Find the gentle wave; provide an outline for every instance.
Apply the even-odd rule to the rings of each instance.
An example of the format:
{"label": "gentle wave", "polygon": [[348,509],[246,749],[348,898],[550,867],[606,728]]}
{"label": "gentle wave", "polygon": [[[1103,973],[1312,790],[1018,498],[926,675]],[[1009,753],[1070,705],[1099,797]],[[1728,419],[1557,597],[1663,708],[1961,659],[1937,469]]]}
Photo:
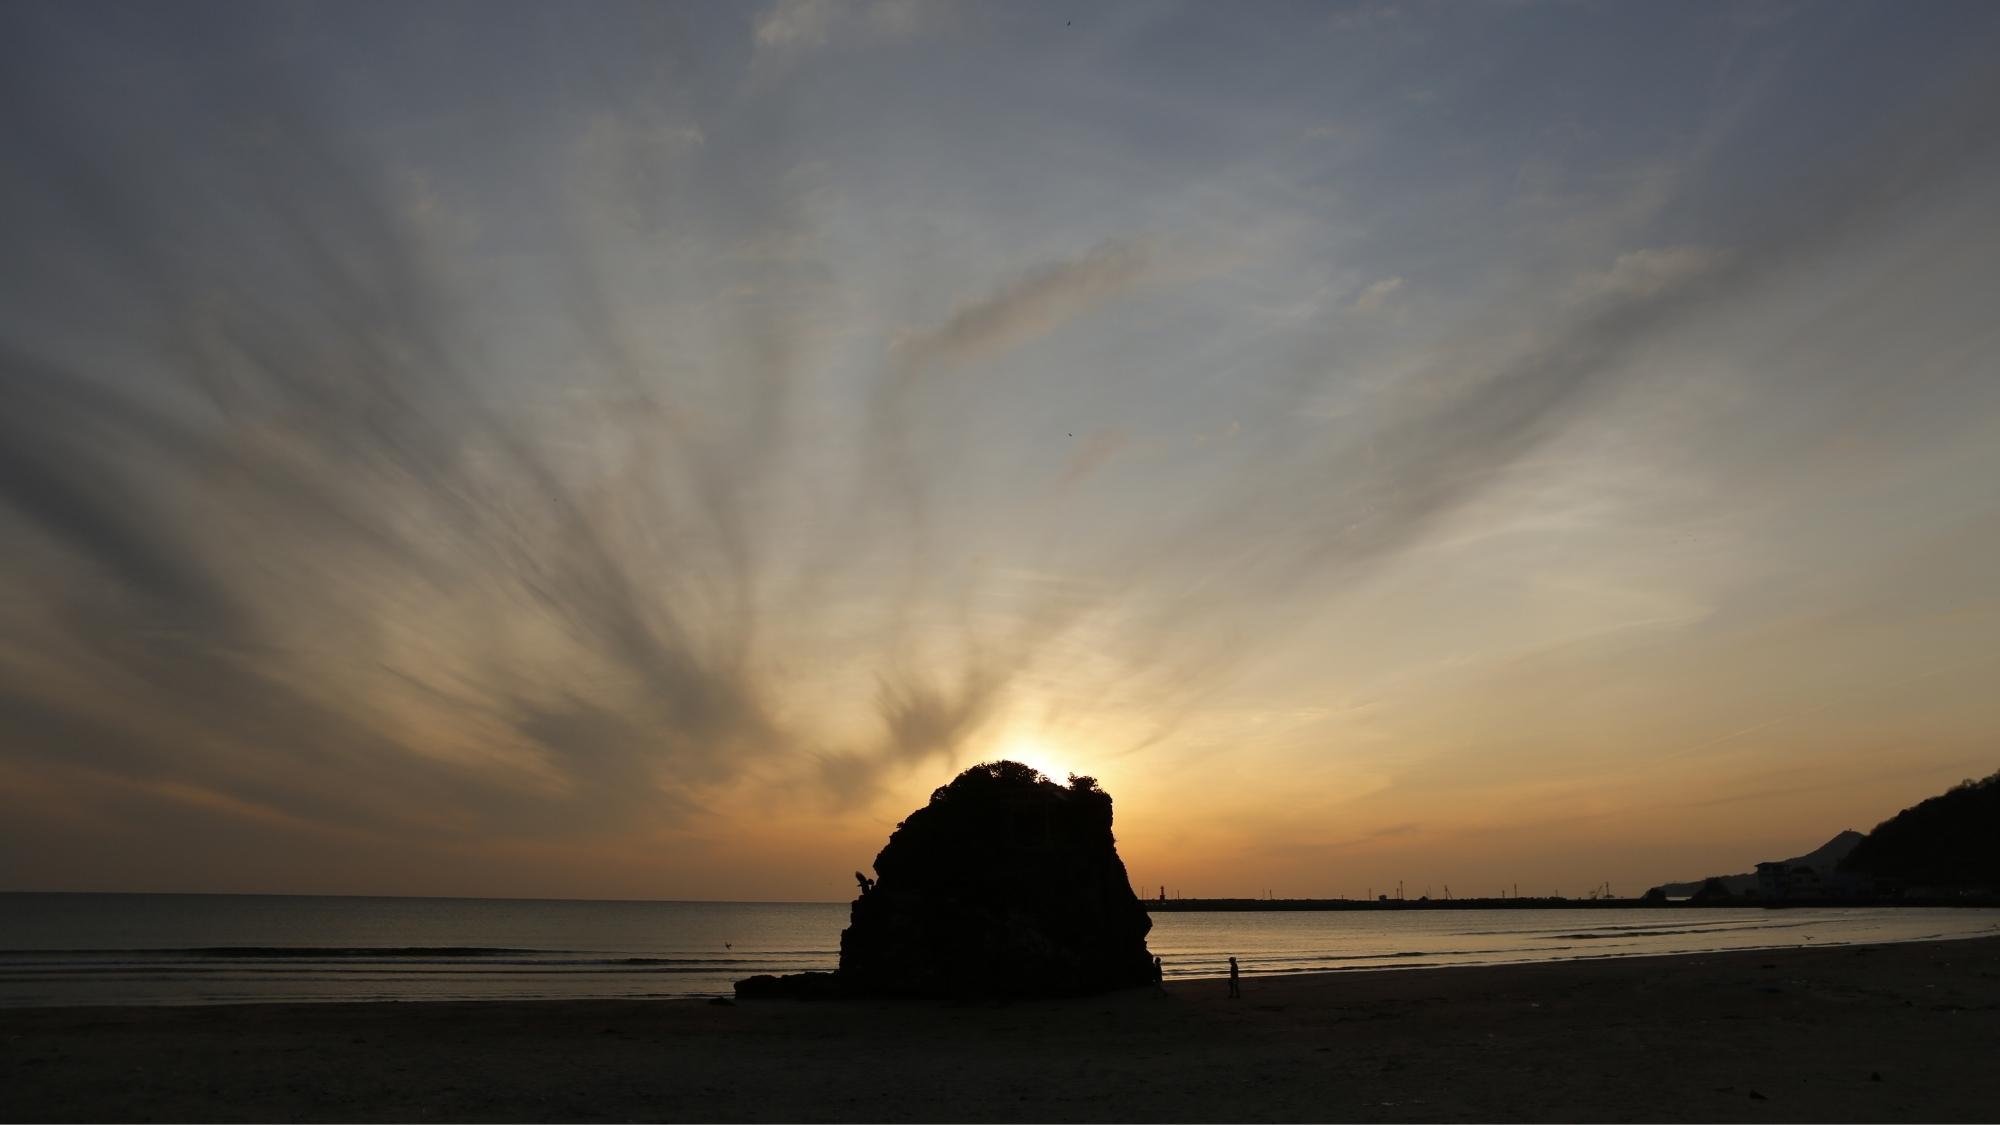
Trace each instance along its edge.
{"label": "gentle wave", "polygon": [[[1643,935],[1658,933],[1671,934],[1685,932],[1746,932],[1768,929],[1793,929],[1815,924],[1810,921],[1753,918],[1749,919],[1729,919],[1703,923],[1709,928],[1699,931],[1688,931],[1672,928],[1686,924],[1675,922],[1653,922],[1623,925],[1603,925],[1587,927],[1588,932],[1612,935],[1624,934]],[[1563,933],[1560,929],[1524,929],[1456,931],[1463,936],[1540,936],[1563,937],[1572,935]]]}
{"label": "gentle wave", "polygon": [[1802,927],[1773,926],[1752,928],[1730,927],[1693,927],[1673,929],[1665,928],[1612,933],[1602,932],[1581,932],[1553,935],[1558,939],[1591,940],[1614,938],[1632,939],[1639,937],[1659,937],[1704,934],[1757,932]]}
{"label": "gentle wave", "polygon": [[[199,978],[255,979],[259,977],[338,979],[347,976],[422,979],[459,976],[490,978],[512,976],[564,976],[597,974],[627,976],[692,974],[713,975],[712,968],[701,966],[662,966],[634,969],[565,966],[560,964],[518,965],[476,969],[424,967],[398,968],[387,964],[364,967],[302,966],[291,969],[262,968],[225,964],[161,967],[119,967],[28,970],[0,969],[0,982],[101,978],[108,979]],[[782,972],[810,967],[804,963],[797,965],[759,966],[764,971]]]}
{"label": "gentle wave", "polygon": [[355,957],[406,957],[429,956],[460,958],[497,956],[562,955],[575,951],[496,947],[462,946],[319,947],[302,946],[209,946],[177,948],[93,948],[8,950],[0,954],[5,957],[114,956],[248,958],[301,958],[324,959]]}
{"label": "gentle wave", "polygon": [[[0,958],[33,957],[182,957],[243,959],[266,958],[313,960],[345,958],[395,957],[480,958],[500,956],[555,957],[586,957],[597,951],[579,950],[482,947],[327,947],[221,946],[213,947],[171,948],[34,949],[0,950]],[[770,956],[835,956],[838,950],[805,950],[770,951]],[[694,958],[627,957],[616,959],[620,963],[678,962]],[[767,955],[753,950],[757,957],[711,958],[714,963],[746,963]]]}
{"label": "gentle wave", "polygon": [[[1438,956],[1445,952],[1436,949],[1299,954],[1234,954],[1240,965],[1262,971],[1272,966],[1392,960]],[[1455,957],[1499,956],[1561,952],[1574,948],[1566,945],[1524,945],[1477,949],[1450,949],[1448,954]],[[1224,965],[1232,954],[1226,950],[1202,951],[1178,950],[1175,955],[1183,963]]]}

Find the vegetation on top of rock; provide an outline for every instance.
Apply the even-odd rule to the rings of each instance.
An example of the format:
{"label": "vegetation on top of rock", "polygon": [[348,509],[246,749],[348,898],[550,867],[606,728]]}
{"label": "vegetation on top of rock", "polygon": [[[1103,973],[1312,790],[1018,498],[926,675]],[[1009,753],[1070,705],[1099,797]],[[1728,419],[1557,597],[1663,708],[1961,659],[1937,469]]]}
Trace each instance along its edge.
{"label": "vegetation on top of rock", "polygon": [[1929,798],[1882,823],[1857,844],[1842,863],[1840,868],[1910,887],[2000,888],[2000,771],[1982,779],[1969,779],[1936,797]]}

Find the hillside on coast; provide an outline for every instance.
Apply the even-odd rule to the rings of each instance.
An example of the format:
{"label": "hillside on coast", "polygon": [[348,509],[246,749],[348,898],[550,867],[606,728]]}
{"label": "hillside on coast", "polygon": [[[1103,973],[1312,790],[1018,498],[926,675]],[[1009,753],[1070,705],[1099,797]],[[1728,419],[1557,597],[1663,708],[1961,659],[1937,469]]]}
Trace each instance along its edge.
{"label": "hillside on coast", "polygon": [[1925,800],[1877,826],[1840,864],[1840,869],[1898,887],[1991,891],[2000,885],[2000,771],[1980,780],[1969,779],[1943,794]]}
{"label": "hillside on coast", "polygon": [[[1813,851],[1782,861],[1788,868],[1802,866],[1810,867],[1824,877],[1832,874],[1866,837],[1860,832],[1849,829],[1841,832]],[[1714,877],[1732,894],[1740,896],[1758,891],[1758,876],[1753,872]],[[1668,898],[1683,898],[1693,896],[1707,880],[1696,879],[1691,881],[1665,884],[1658,889]]]}

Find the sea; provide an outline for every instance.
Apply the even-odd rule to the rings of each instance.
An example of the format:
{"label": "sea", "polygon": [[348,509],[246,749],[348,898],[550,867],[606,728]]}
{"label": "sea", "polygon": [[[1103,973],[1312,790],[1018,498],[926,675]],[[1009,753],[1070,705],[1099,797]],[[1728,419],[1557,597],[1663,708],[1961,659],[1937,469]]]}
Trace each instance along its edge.
{"label": "sea", "polygon": [[[0,893],[0,1007],[328,1001],[424,1001],[565,998],[698,997],[727,995],[740,977],[834,969],[848,904],[526,900],[392,897]],[[1377,970],[1959,938],[2000,934],[2000,910],[1935,908],[1694,909],[1682,908],[1291,911],[1156,914],[1148,943],[1172,980],[1222,975],[1232,954],[1248,975]]]}

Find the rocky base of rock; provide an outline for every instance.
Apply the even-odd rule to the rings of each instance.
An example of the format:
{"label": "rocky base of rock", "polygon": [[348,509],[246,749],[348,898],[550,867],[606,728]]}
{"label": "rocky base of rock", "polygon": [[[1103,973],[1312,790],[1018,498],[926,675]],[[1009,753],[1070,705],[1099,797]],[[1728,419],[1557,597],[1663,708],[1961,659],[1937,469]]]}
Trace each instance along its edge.
{"label": "rocky base of rock", "polygon": [[852,991],[837,973],[817,972],[782,975],[760,974],[735,982],[735,994],[740,999],[778,999],[811,1000],[838,999],[852,995]]}

